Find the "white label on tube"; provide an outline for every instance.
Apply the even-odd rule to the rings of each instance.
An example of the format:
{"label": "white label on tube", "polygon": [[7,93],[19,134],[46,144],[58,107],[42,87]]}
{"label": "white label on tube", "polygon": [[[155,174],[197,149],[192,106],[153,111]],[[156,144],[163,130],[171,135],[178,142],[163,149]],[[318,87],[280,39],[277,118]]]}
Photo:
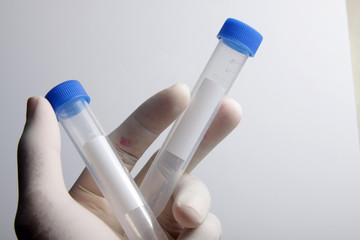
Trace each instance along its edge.
{"label": "white label on tube", "polygon": [[200,142],[201,135],[207,130],[208,126],[211,122],[209,122],[212,118],[225,92],[224,88],[209,79],[205,78],[198,90],[193,97],[189,106],[183,116],[172,136],[171,136],[166,148],[170,152],[186,161],[193,152],[194,148],[196,148]]}
{"label": "white label on tube", "polygon": [[91,169],[89,169],[96,177],[97,182],[105,197],[109,202],[112,205],[124,214],[143,205],[143,203],[132,183],[126,170],[122,166],[107,139],[103,136],[98,136],[87,142],[83,146],[84,153],[88,160]]}

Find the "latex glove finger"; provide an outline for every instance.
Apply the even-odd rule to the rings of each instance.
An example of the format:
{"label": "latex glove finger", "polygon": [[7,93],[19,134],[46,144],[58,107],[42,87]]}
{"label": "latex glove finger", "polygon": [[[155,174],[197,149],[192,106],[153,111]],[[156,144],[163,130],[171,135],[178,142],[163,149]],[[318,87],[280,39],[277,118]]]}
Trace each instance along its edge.
{"label": "latex glove finger", "polygon": [[172,210],[175,220],[182,226],[186,228],[194,228],[200,225],[204,220],[208,214],[210,207],[211,203],[211,199],[210,194],[206,185],[199,179],[195,177],[185,173],[173,194],[174,201],[172,206]]}
{"label": "latex glove finger", "polygon": [[[225,138],[239,123],[241,119],[242,111],[240,105],[234,100],[227,97],[224,97],[220,108],[218,112],[210,126],[205,136],[202,140],[191,161],[190,162],[186,172],[191,172],[211,150]],[[154,155],[146,164],[136,177],[136,181],[138,185],[140,185],[148,170],[152,163]]]}
{"label": "latex glove finger", "polygon": [[158,218],[159,222],[163,227],[172,237],[176,239],[182,231],[186,228],[195,228],[201,225],[207,217],[210,207],[211,200],[210,195],[208,189],[204,183],[199,179],[195,177],[188,174],[185,174],[179,183],[172,197],[169,201],[167,205],[162,213]]}
{"label": "latex glove finger", "polygon": [[58,123],[51,107],[45,99],[41,97],[33,97],[28,100],[27,111],[27,119],[22,136],[19,143],[18,150],[18,164],[19,190],[19,199],[22,200],[30,194],[37,191],[47,191],[51,197],[54,190],[58,194],[60,190],[61,195],[68,195],[63,179],[60,155],[60,135]]}
{"label": "latex glove finger", "polygon": [[[139,107],[116,129],[109,135],[109,137],[120,154],[124,153],[135,157],[135,161],[142,156],[142,155],[158,136],[164,130],[178,117],[187,106],[189,102],[190,96],[189,90],[187,86],[183,84],[176,84],[171,87],[164,90],[158,93],[146,101]],[[136,162],[132,161],[126,162],[126,155],[124,161],[130,171]]]}

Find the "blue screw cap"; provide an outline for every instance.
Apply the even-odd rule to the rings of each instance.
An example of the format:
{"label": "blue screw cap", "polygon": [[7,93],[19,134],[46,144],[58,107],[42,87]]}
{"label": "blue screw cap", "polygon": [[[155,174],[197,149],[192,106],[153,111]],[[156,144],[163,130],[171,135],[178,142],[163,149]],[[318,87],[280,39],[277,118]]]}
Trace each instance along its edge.
{"label": "blue screw cap", "polygon": [[233,49],[244,54],[248,54],[251,58],[254,56],[263,39],[262,35],[254,29],[248,25],[242,22],[232,18],[228,18],[225,22],[217,36],[218,39],[222,39],[224,43]]}
{"label": "blue screw cap", "polygon": [[87,104],[88,103],[90,102],[90,98],[83,87],[79,81],[75,80],[70,80],[63,82],[56,86],[52,89],[46,94],[45,98],[49,101],[53,108],[55,113],[56,113],[59,108],[65,104],[71,101],[82,98],[86,100]]}

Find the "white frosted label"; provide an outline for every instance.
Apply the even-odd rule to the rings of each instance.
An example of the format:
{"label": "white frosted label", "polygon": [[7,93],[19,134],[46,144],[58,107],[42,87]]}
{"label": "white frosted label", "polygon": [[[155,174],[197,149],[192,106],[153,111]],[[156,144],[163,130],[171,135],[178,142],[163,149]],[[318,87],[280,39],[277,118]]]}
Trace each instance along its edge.
{"label": "white frosted label", "polygon": [[99,136],[87,142],[83,146],[83,150],[88,162],[90,168],[89,170],[95,175],[95,179],[105,197],[113,207],[124,214],[143,205],[142,201],[129,177],[128,172],[123,168],[108,141],[104,136]]}
{"label": "white frosted label", "polygon": [[209,79],[205,79],[193,97],[190,104],[187,109],[172,135],[166,147],[166,150],[183,159],[186,160],[193,154],[214,117],[216,111],[225,92],[224,88]]}

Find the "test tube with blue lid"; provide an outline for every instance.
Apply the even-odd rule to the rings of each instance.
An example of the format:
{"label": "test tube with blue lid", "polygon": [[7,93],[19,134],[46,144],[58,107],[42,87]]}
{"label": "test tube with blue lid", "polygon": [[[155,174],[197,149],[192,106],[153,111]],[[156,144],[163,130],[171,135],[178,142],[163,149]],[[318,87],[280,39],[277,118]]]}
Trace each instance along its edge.
{"label": "test tube with blue lid", "polygon": [[56,86],[47,93],[46,97],[52,106],[58,119],[76,147],[83,159],[89,171],[92,175],[102,193],[112,209],[114,214],[122,227],[128,239],[133,240],[167,240],[166,236],[151,210],[145,201],[139,189],[122,163],[116,152],[95,117],[89,106],[90,99],[81,84],[75,80],[69,80]]}
{"label": "test tube with blue lid", "polygon": [[192,91],[190,104],[184,112],[179,117],[174,124],[164,143],[160,149],[143,181],[140,186],[140,190],[156,217],[162,212],[194,154],[219,109],[223,97],[229,90],[249,56],[253,58],[262,40],[262,35],[248,25],[233,18],[228,18],[225,22],[217,36],[219,40],[218,44]]}

